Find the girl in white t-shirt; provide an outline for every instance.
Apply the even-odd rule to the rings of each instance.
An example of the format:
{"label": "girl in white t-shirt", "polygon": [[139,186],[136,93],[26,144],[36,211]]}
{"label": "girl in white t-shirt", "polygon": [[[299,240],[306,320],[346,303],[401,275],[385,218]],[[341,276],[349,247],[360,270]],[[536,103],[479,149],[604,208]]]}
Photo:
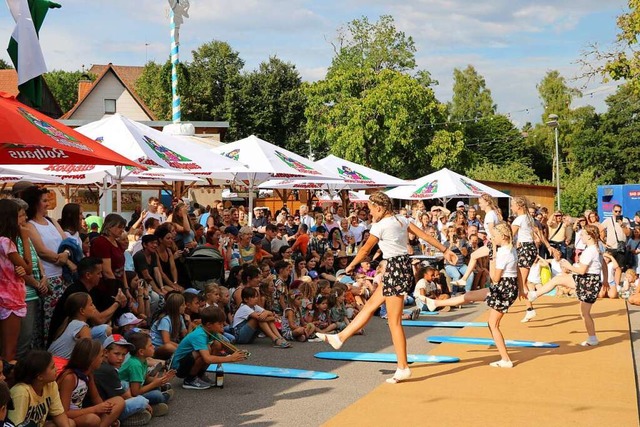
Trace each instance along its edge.
{"label": "girl in white t-shirt", "polygon": [[478,204],[485,213],[484,222],[483,224],[487,234],[487,243],[483,246],[472,252],[470,258],[467,270],[460,279],[455,282],[456,285],[460,287],[465,287],[466,281],[474,270],[478,259],[489,256],[488,257],[493,260],[494,244],[493,242],[495,225],[502,221],[502,214],[495,200],[488,193],[483,193],[478,200]]}
{"label": "girl in white t-shirt", "polygon": [[[528,279],[531,268],[538,257],[538,251],[534,237],[535,234],[545,246],[551,251],[551,247],[549,243],[542,233],[537,228],[533,219],[529,214],[529,204],[526,198],[520,196],[512,198],[511,205],[511,209],[517,216],[511,225],[511,228],[515,241],[517,241],[518,266],[518,282],[520,294],[525,296],[525,291],[534,290],[535,288],[528,288]],[[531,302],[526,299],[526,312],[524,318],[520,321],[523,323],[529,322],[537,315]]]}
{"label": "girl in white t-shirt", "polygon": [[[533,302],[539,296],[547,293],[559,285],[575,289],[580,303],[581,312],[589,338],[582,342],[582,346],[594,346],[599,343],[596,334],[594,322],[591,313],[591,309],[597,298],[603,282],[607,283],[607,268],[603,269],[604,261],[598,246],[600,240],[599,227],[590,224],[585,227],[583,238],[587,246],[581,254],[578,262],[573,264],[563,259],[561,263],[564,273],[557,275],[537,290],[528,292],[528,299]],[[602,281],[601,274],[605,276]]]}
{"label": "girl in white t-shirt", "polygon": [[498,248],[495,257],[490,263],[490,277],[492,283],[490,287],[472,291],[446,300],[436,300],[427,298],[427,306],[430,311],[434,311],[439,307],[456,306],[471,302],[486,301],[487,305],[491,308],[489,316],[489,328],[501,357],[501,360],[490,363],[491,367],[510,368],[514,366],[509,357],[503,336],[499,328],[501,319],[518,297],[517,270],[517,253],[512,244],[512,235],[510,227],[502,221],[493,227],[492,236],[494,242]]}
{"label": "girl in white t-shirt", "polygon": [[343,331],[335,335],[316,333],[317,337],[330,344],[335,349],[339,349],[345,341],[364,327],[382,303],[386,304],[389,326],[398,362],[397,370],[392,378],[386,380],[390,383],[397,383],[410,378],[411,372],[407,363],[406,338],[401,324],[404,304],[404,296],[408,294],[414,282],[413,271],[407,249],[409,231],[443,252],[446,259],[454,265],[458,257],[447,249],[432,236],[428,235],[406,217],[394,214],[390,198],[381,191],[370,196],[368,204],[374,223],[371,228],[369,237],[364,245],[345,270],[347,274],[353,272],[356,266],[367,257],[371,249],[377,244],[383,253],[383,258],[386,265],[381,283],[359,313]]}

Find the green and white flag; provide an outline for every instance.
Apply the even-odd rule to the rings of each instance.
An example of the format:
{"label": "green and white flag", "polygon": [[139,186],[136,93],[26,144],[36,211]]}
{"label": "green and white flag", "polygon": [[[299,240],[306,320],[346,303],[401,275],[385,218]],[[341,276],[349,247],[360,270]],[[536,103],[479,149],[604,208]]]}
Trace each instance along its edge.
{"label": "green and white flag", "polygon": [[39,40],[29,7],[28,0],[6,0],[16,24],[7,50],[18,73],[18,82],[19,86],[47,72],[46,66]]}

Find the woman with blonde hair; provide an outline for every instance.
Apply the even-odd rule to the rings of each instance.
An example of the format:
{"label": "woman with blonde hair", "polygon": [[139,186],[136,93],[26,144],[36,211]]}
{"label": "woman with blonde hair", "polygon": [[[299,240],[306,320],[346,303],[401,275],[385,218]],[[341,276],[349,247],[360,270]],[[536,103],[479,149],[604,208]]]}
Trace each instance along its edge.
{"label": "woman with blonde hair", "polygon": [[385,380],[389,383],[397,383],[410,378],[411,374],[407,361],[406,338],[401,324],[405,297],[414,285],[414,277],[410,258],[407,252],[408,232],[412,233],[444,252],[445,259],[452,263],[456,262],[457,256],[441,244],[433,237],[428,235],[403,215],[394,215],[391,199],[381,191],[371,195],[368,203],[370,212],[374,220],[370,231],[370,235],[365,244],[346,268],[346,273],[350,275],[365,258],[377,243],[382,251],[385,264],[382,285],[378,287],[357,316],[339,333],[335,335],[316,333],[317,337],[328,343],[335,349],[339,349],[346,340],[363,329],[378,308],[385,302],[388,315],[388,323],[397,359],[397,369],[393,377]]}
{"label": "woman with blonde hair", "polygon": [[578,262],[572,264],[563,258],[560,263],[564,272],[557,275],[544,285],[528,293],[528,299],[532,302],[540,296],[549,292],[557,286],[564,286],[575,290],[580,304],[581,315],[584,321],[588,335],[587,339],[580,344],[585,347],[598,345],[599,341],[596,336],[595,325],[591,313],[591,308],[596,301],[603,283],[609,283],[603,257],[599,249],[600,233],[599,228],[592,224],[585,226],[583,239],[587,246],[581,254]]}
{"label": "woman with blonde hair", "polygon": [[478,205],[485,213],[483,224],[487,235],[487,243],[483,246],[472,252],[469,262],[467,270],[464,274],[455,284],[460,287],[464,287],[468,278],[475,268],[478,258],[488,257],[493,260],[494,249],[494,245],[493,241],[494,233],[493,233],[495,225],[502,221],[502,213],[495,200],[488,193],[483,193],[478,200]]}
{"label": "woman with blonde hair", "polygon": [[438,307],[457,306],[472,302],[486,301],[487,305],[491,308],[488,322],[490,331],[502,359],[489,364],[493,367],[510,368],[514,366],[509,357],[500,327],[501,319],[515,301],[518,295],[517,273],[517,253],[512,244],[513,239],[510,227],[506,223],[502,222],[492,226],[492,237],[497,247],[495,259],[491,259],[490,266],[490,277],[492,283],[490,287],[472,291],[449,299],[437,300],[425,298],[426,305],[430,311],[436,311]]}
{"label": "woman with blonde hair", "polygon": [[[510,227],[515,240],[517,241],[518,268],[518,281],[520,294],[524,295],[530,290],[534,290],[526,287],[529,285],[528,279],[531,268],[538,256],[538,250],[535,242],[536,238],[552,253],[552,249],[549,243],[537,227],[534,220],[529,213],[529,204],[526,198],[521,196],[512,197],[511,204],[511,210],[517,215]],[[530,301],[526,301],[527,308],[524,318],[520,321],[523,323],[529,322],[537,315]]]}

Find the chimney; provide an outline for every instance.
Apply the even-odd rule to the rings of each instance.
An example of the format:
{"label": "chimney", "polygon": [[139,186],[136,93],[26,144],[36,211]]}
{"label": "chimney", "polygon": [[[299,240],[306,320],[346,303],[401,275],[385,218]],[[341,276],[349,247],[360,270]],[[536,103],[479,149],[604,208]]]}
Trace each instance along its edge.
{"label": "chimney", "polygon": [[92,81],[87,79],[83,79],[78,82],[78,100],[79,100],[83,99],[86,94],[88,93],[91,88],[93,83]]}

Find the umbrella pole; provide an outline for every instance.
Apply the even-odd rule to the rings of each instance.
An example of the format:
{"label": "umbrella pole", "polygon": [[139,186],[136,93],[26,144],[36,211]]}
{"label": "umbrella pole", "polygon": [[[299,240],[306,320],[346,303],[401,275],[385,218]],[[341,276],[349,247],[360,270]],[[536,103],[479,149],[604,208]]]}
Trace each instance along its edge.
{"label": "umbrella pole", "polygon": [[99,214],[102,213],[102,214],[103,219],[106,215],[107,205],[106,207],[107,201],[107,179],[106,175],[103,179],[102,196],[101,194],[99,205]]}
{"label": "umbrella pole", "polygon": [[122,166],[117,166],[116,181],[116,195],[117,205],[116,212],[121,215],[121,194],[122,190],[121,186],[122,180]]}

